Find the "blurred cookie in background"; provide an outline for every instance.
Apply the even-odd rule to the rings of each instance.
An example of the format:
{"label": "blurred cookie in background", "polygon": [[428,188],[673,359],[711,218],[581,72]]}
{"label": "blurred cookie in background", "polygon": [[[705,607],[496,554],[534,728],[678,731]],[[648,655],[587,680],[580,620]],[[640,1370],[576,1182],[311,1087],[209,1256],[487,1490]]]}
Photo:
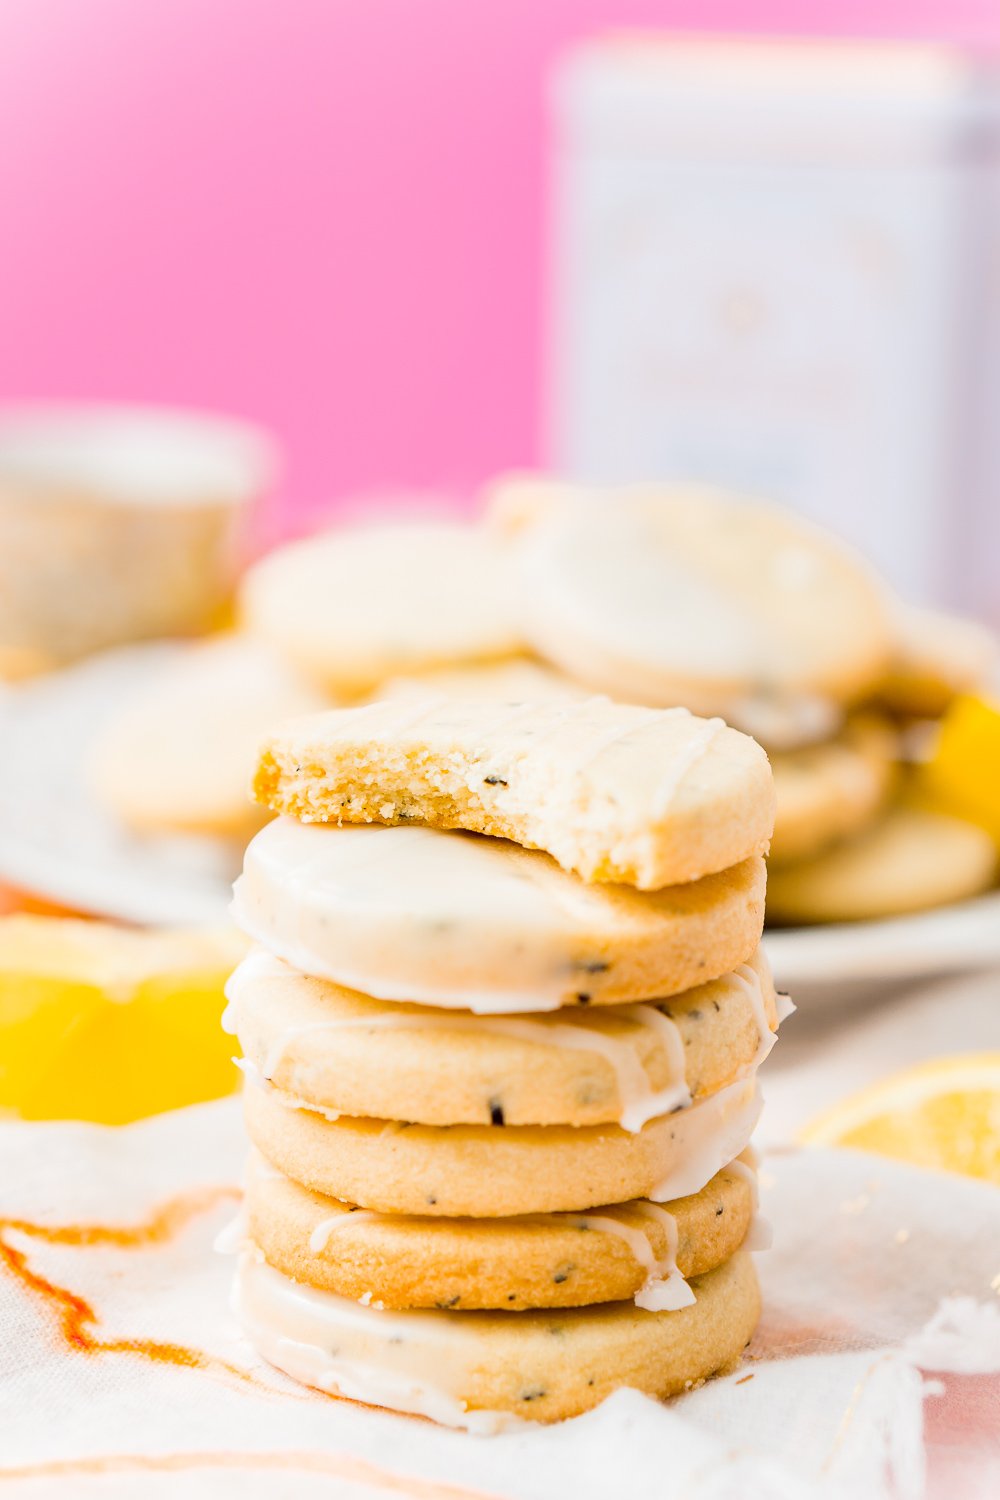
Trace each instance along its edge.
{"label": "blurred cookie in background", "polygon": [[244,576],[239,595],[239,611],[247,629],[274,647],[295,668],[328,691],[343,696],[362,696],[393,676],[446,666],[490,661],[517,653],[522,645],[513,577],[504,550],[494,535],[470,524],[432,519],[390,521],[335,530],[290,543],[262,559]]}
{"label": "blurred cookie in background", "polygon": [[579,489],[521,475],[494,485],[489,510],[497,528],[507,536],[521,577],[525,634],[533,650],[571,676],[621,700],[664,706],[681,704],[700,714],[715,714],[758,738],[769,749],[786,748],[826,738],[837,729],[844,707],[870,693],[886,673],[893,648],[887,594],[865,564],[831,536],[774,506],[756,500],[691,486],[637,486],[619,489]]}
{"label": "blurred cookie in background", "polygon": [[128,827],[141,834],[179,832],[234,837],[250,836],[267,817],[249,798],[249,787],[258,741],[280,720],[328,706],[331,700],[295,674],[268,645],[236,633],[212,638],[193,645],[159,671],[114,714],[96,743],[90,764],[90,782],[100,804]]}
{"label": "blurred cookie in background", "polygon": [[996,881],[998,850],[989,835],[980,827],[947,815],[910,807],[897,807],[864,832],[811,859],[768,870],[768,916],[772,922],[810,924],[860,921],[896,916],[940,906],[980,894]]}
{"label": "blurred cookie in background", "polygon": [[815,745],[773,753],[770,758],[775,785],[777,813],[770,855],[772,865],[814,856],[827,847],[862,830],[875,819],[886,804],[895,781],[899,740],[890,725],[876,714],[866,713],[853,716],[834,739]]}
{"label": "blurred cookie in background", "polygon": [[520,656],[469,667],[442,667],[425,672],[393,677],[381,684],[373,696],[379,700],[419,696],[508,702],[559,699],[571,700],[588,697],[588,690],[557,671],[528,656]]}

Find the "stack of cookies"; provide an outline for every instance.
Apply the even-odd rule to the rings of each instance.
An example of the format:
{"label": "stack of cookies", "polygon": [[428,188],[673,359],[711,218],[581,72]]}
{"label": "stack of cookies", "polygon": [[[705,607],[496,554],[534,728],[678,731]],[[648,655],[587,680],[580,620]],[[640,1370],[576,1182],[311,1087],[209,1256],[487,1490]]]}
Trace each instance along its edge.
{"label": "stack of cookies", "polygon": [[761,951],[766,853],[774,814],[772,779],[764,751],[721,721],[593,699],[580,702],[385,701],[293,721],[264,745],[254,786],[258,800],[280,815],[250,843],[235,898],[236,921],[259,945],[230,980],[228,1022],[244,1050],[246,1124],[253,1146],[235,1305],[248,1336],[265,1357],[293,1377],[329,1392],[484,1432],[519,1418],[556,1420],[588,1410],[621,1385],[666,1397],[736,1364],[758,1320],[759,1296],[751,1258],[757,1190],[748,1145],[760,1108],[756,1069],[773,1044],[781,1007]]}

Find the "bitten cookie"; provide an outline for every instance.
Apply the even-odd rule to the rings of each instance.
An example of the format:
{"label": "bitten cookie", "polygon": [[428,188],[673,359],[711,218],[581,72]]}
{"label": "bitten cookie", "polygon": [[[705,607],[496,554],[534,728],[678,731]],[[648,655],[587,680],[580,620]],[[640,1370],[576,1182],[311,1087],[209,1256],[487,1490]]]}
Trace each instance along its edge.
{"label": "bitten cookie", "polygon": [[482,1011],[532,1011],[661,997],[730,971],[752,954],[763,928],[764,861],[755,858],[697,882],[648,893],[621,886],[585,886],[543,854],[498,840],[415,827],[314,827],[283,818],[271,823],[248,846],[232,909],[238,925],[270,951],[302,971],[375,997]]}
{"label": "bitten cookie", "polygon": [[182,832],[236,837],[250,834],[264,819],[250,797],[249,786],[259,739],[276,720],[321,708],[328,700],[292,672],[268,646],[245,637],[227,634],[187,647],[174,663],[161,671],[110,721],[95,747],[90,776],[96,797],[113,814],[139,833]]}
{"label": "bitten cookie", "polygon": [[302,1106],[295,1098],[264,1082],[244,1089],[245,1120],[251,1141],[274,1167],[313,1191],[380,1212],[432,1216],[504,1217],[508,1215],[582,1209],[644,1197],[662,1201],[696,1192],[746,1148],[760,1112],[760,1098],[754,1075],[676,1113],[655,1118],[632,1134],[617,1126],[429,1126],[354,1117],[329,1118]]}
{"label": "bitten cookie", "polygon": [[[572,677],[631,701],[663,705],[681,703],[701,713],[718,714],[772,744],[816,739],[815,719],[825,700],[845,704],[869,690],[883,673],[891,652],[889,613],[882,590],[864,563],[833,538],[776,506],[706,488],[654,486],[593,490],[516,479],[495,485],[493,505],[511,536],[523,583],[525,632],[532,647]],[[798,708],[800,736],[788,722]]]}
{"label": "bitten cookie", "polygon": [[899,807],[860,836],[813,859],[772,871],[769,888],[768,915],[780,921],[802,923],[854,921],[905,914],[968,898],[988,889],[997,876],[997,850],[987,832],[975,826],[945,815]]}
{"label": "bitten cookie", "polygon": [[406,521],[339,530],[292,543],[269,554],[246,573],[240,591],[240,611],[248,628],[279,650],[297,668],[335,695],[361,695],[394,674],[508,656],[521,648],[514,583],[496,539],[471,526],[453,521]]}
{"label": "bitten cookie", "polygon": [[654,1004],[579,1009],[568,1016],[477,1016],[375,999],[307,976],[258,951],[241,964],[227,986],[229,1005],[225,1025],[238,1036],[244,1056],[262,1078],[314,1108],[356,1116],[383,1118],[395,1116],[427,1125],[620,1124],[633,1131],[657,1115],[728,1086],[764,1059],[774,1042],[779,1012],[767,962],[760,950],[736,972]]}
{"label": "bitten cookie", "polygon": [[771,866],[813,856],[839,840],[855,834],[872,821],[886,803],[895,779],[898,746],[896,736],[886,722],[873,715],[861,715],[850,721],[839,737],[826,743],[771,755],[776,797],[776,817],[770,855]]}
{"label": "bitten cookie", "polygon": [[683,1279],[706,1273],[733,1255],[745,1239],[753,1217],[755,1190],[752,1170],[745,1162],[721,1169],[700,1192],[660,1206],[647,1200],[604,1207],[587,1214],[555,1214],[493,1219],[406,1217],[374,1213],[313,1193],[279,1174],[254,1153],[247,1172],[246,1207],[247,1232],[272,1266],[299,1282],[346,1297],[378,1303],[387,1308],[507,1309],[577,1306],[643,1297],[643,1304],[682,1306],[691,1298]]}
{"label": "bitten cookie", "polygon": [[696,1302],[678,1311],[650,1312],[622,1302],[586,1308],[520,1312],[382,1311],[290,1281],[251,1252],[241,1260],[234,1296],[235,1311],[253,1344],[267,1360],[298,1381],[357,1400],[427,1416],[441,1423],[480,1432],[496,1431],[511,1415],[547,1423],[582,1413],[625,1385],[659,1398],[672,1395],[735,1367],[760,1317],[760,1295],[751,1258],[744,1251],[691,1283]]}
{"label": "bitten cookie", "polygon": [[765,753],[754,741],[718,721],[699,720],[682,709],[665,711],[615,704],[600,698],[570,703],[380,702],[293,721],[264,741],[254,783],[255,794],[266,806],[308,822],[412,824],[485,833],[544,851],[586,880],[624,882],[646,890],[698,879],[766,851],[774,822],[773,782]]}

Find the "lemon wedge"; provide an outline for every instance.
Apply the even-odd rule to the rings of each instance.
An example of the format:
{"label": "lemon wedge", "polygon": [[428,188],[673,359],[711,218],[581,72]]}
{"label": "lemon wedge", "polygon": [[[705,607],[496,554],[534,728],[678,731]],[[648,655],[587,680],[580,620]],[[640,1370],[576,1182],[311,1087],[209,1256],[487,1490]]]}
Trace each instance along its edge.
{"label": "lemon wedge", "polygon": [[0,917],[0,1112],[32,1119],[80,1119],[117,1124],[233,1091],[239,1078],[231,1060],[236,1045],[220,1029],[225,979],[246,951],[246,941],[233,930],[136,930],[104,922],[24,914]]}
{"label": "lemon wedge", "polygon": [[804,1144],[849,1147],[906,1161],[919,1166],[964,1174],[1000,1185],[1000,1052],[985,1052],[933,1060],[890,1077],[841,1102],[812,1121],[799,1135]]}
{"label": "lemon wedge", "polygon": [[1000,843],[1000,776],[996,773],[1000,763],[1000,702],[977,696],[964,696],[956,700],[941,721],[931,759],[916,771],[913,790],[918,800],[941,811],[953,813],[983,827]]}

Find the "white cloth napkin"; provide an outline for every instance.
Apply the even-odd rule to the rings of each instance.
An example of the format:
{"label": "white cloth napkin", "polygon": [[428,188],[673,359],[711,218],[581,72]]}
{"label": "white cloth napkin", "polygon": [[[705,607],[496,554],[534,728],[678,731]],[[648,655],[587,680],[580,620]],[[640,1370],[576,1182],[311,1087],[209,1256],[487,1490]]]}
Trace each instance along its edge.
{"label": "white cloth napkin", "polygon": [[[118,1129],[76,1124],[2,1124],[0,1133],[0,1490],[14,1500],[69,1496],[240,1496],[411,1497],[604,1500],[621,1495],[637,1500],[901,1500],[995,1500],[1000,1486],[1000,1190],[956,1177],[923,1172],[857,1153],[795,1150],[766,1125],[761,1204],[774,1229],[774,1249],[758,1257],[765,1304],[763,1323],[742,1370],[666,1405],[624,1390],[588,1416],[550,1428],[527,1426],[495,1438],[479,1438],[304,1391],[264,1365],[242,1339],[228,1307],[232,1262],[212,1251],[213,1239],[235,1210],[245,1144],[237,1101],[228,1099]],[[906,1057],[875,1058],[871,1033],[888,1025],[886,1011],[792,1068],[774,1069],[775,1126],[791,1124],[816,1082],[833,1069],[842,1092],[859,1083],[852,1048],[883,1073]],[[915,1000],[937,1015],[943,995]],[[911,1033],[905,1010],[896,1025]]]}

